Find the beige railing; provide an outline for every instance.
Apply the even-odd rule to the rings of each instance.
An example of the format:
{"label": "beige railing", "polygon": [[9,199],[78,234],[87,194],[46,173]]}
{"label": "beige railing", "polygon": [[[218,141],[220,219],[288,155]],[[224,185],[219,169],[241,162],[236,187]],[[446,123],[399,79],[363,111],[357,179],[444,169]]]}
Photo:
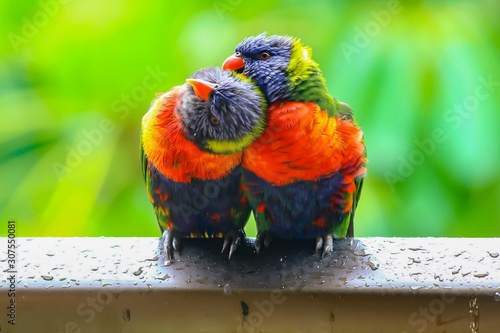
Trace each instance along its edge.
{"label": "beige railing", "polygon": [[249,239],[230,260],[220,253],[221,240],[184,240],[181,253],[176,262],[167,266],[157,238],[17,238],[15,250],[8,248],[8,238],[0,239],[2,275],[0,295],[0,332],[44,333],[123,332],[137,333],[176,332],[384,332],[482,332],[500,333],[500,239],[426,238],[363,238],[335,241],[333,254],[322,258],[313,252],[313,241],[275,241],[258,255],[253,250]]}

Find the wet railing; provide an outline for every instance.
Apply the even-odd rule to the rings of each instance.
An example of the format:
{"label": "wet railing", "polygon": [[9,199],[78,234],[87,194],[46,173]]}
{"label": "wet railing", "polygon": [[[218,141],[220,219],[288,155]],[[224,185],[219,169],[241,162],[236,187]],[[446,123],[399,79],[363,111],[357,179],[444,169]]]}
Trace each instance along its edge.
{"label": "wet railing", "polygon": [[165,266],[165,258],[155,238],[19,238],[10,243],[8,238],[0,240],[2,274],[0,296],[0,332],[58,332],[78,333],[89,332],[342,332],[482,332],[500,333],[500,239],[400,238],[368,238],[350,239],[334,242],[334,253],[323,258],[313,252],[313,241],[275,241],[257,256],[249,239],[229,261],[221,252],[222,240],[184,240],[181,253],[173,264]]}

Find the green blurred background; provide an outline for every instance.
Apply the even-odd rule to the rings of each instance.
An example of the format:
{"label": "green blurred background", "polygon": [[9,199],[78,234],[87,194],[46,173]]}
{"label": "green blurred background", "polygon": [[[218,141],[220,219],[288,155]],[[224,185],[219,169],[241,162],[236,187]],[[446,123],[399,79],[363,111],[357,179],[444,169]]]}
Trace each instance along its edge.
{"label": "green blurred background", "polygon": [[[264,32],[297,36],[313,49],[313,57],[323,69],[331,94],[350,104],[365,132],[369,155],[369,169],[357,215],[357,236],[500,236],[500,26],[498,1],[337,1],[295,1],[255,0],[185,1],[65,0],[17,1],[0,1],[0,220],[17,220],[18,236],[159,236],[156,221],[142,182],[139,158],[139,123],[155,95],[183,82],[193,72],[202,67],[221,64],[243,37]],[[248,235],[255,235],[254,224],[249,221]],[[7,233],[6,222],[0,229],[1,236]]]}

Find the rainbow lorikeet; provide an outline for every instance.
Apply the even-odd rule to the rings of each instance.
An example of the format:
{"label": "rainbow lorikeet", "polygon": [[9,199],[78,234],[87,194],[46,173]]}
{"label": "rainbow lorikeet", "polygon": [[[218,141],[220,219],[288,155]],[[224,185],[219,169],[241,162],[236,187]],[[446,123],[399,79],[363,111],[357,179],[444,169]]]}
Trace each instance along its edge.
{"label": "rainbow lorikeet", "polygon": [[323,255],[331,251],[334,238],[352,237],[354,233],[354,216],[366,171],[366,151],[362,132],[355,120],[349,106],[336,100],[328,93],[325,80],[317,63],[311,59],[311,49],[302,45],[300,40],[291,37],[262,34],[244,39],[235,49],[235,53],[224,61],[222,68],[242,73],[257,84],[266,97],[269,106],[267,112],[267,127],[263,134],[244,151],[242,184],[250,203],[256,219],[258,233],[255,245],[257,250],[269,244],[273,236],[285,238],[316,238],[316,250],[323,249]]}
{"label": "rainbow lorikeet", "polygon": [[225,237],[222,252],[229,246],[229,259],[237,247],[243,234],[243,230],[250,213],[248,201],[240,187],[242,152],[265,128],[265,119],[263,113],[267,106],[263,96],[255,85],[241,75],[215,68],[209,68],[196,72],[183,86],[177,86],[157,98],[142,119],[141,144],[143,174],[150,200],[153,204],[159,226],[163,233],[165,248],[169,260],[173,260],[174,249],[178,252],[180,237]]}

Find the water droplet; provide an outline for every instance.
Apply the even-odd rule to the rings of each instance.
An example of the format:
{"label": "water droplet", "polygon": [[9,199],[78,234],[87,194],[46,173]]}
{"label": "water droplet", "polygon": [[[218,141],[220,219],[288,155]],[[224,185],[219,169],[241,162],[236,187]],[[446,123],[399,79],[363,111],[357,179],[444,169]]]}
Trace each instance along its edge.
{"label": "water droplet", "polygon": [[493,258],[497,258],[499,255],[499,253],[497,252],[489,252],[488,250],[488,254]]}
{"label": "water droplet", "polygon": [[133,273],[134,276],[138,276],[142,274],[143,272],[142,267],[138,267],[140,268],[136,271],[134,272]]}
{"label": "water droplet", "polygon": [[122,317],[125,322],[129,322],[131,318],[131,314],[129,309],[125,309],[122,314]]}
{"label": "water droplet", "polygon": [[163,276],[162,276],[155,278],[163,281],[164,281],[170,278],[171,277],[167,274],[166,274]]}
{"label": "water droplet", "polygon": [[483,278],[489,275],[489,273],[487,272],[485,273],[480,273],[474,274],[474,277],[481,278]]}
{"label": "water droplet", "polygon": [[372,270],[377,270],[379,268],[379,264],[376,262],[368,261],[367,264]]}
{"label": "water droplet", "polygon": [[494,296],[494,300],[497,302],[500,302],[500,292],[495,292]]}
{"label": "water droplet", "polygon": [[229,296],[227,295],[231,295],[232,291],[230,286],[229,284],[225,284],[224,287],[224,295]]}
{"label": "water droplet", "polygon": [[46,281],[51,281],[53,280],[53,276],[45,275],[41,275],[42,279],[44,279]]}
{"label": "water droplet", "polygon": [[411,287],[410,285],[410,290],[413,295],[417,295],[419,293],[419,289],[423,288],[423,286],[412,285]]}
{"label": "water droplet", "polygon": [[411,261],[412,260],[413,261],[409,264],[421,263],[421,262],[420,258],[408,257]]}
{"label": "water droplet", "polygon": [[444,282],[444,278],[440,275],[442,274],[434,274],[434,279],[436,279],[440,281],[440,282]]}
{"label": "water droplet", "polygon": [[421,251],[426,250],[420,247],[416,248],[418,247],[409,247],[408,249],[412,251]]}

